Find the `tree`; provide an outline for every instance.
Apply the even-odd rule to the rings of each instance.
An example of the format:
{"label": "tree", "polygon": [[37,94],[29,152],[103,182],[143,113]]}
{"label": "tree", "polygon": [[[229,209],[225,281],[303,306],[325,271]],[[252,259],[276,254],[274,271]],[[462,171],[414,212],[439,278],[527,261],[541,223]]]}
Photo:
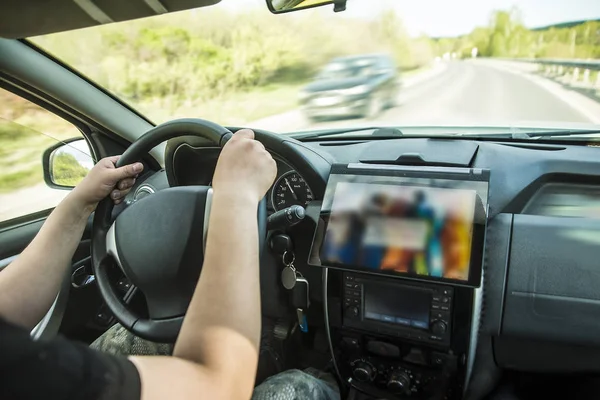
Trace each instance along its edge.
{"label": "tree", "polygon": [[380,17],[375,21],[375,25],[380,41],[386,45],[391,51],[398,65],[405,68],[409,67],[413,67],[415,63],[413,55],[411,39],[405,29],[401,19],[397,15],[394,10],[390,9],[383,12]]}

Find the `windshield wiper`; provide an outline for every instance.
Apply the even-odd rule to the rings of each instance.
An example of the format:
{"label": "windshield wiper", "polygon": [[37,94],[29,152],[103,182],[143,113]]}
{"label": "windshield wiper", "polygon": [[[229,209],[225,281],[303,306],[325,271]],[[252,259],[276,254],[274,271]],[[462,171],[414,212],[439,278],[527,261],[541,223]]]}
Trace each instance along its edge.
{"label": "windshield wiper", "polygon": [[515,134],[523,134],[530,138],[541,137],[551,137],[570,136],[585,135],[600,134],[600,130],[594,129],[589,129],[587,130],[560,130],[544,131],[524,132],[520,132]]}
{"label": "windshield wiper", "polygon": [[[358,128],[345,128],[333,129],[306,131],[295,132],[288,134],[296,139],[303,139],[318,138],[337,135],[367,131],[373,131],[373,133],[368,135],[370,137],[394,137],[403,136],[402,132],[397,128],[383,127],[362,127]],[[347,139],[351,137],[349,136],[344,138]]]}

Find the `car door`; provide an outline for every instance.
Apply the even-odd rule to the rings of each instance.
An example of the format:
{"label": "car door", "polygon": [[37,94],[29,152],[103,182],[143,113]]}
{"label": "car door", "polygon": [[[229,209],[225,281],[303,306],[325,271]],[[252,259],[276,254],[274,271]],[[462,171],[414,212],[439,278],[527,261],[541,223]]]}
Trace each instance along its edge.
{"label": "car door", "polygon": [[[69,192],[69,188],[49,187],[44,180],[42,157],[46,148],[54,148],[56,162],[67,163],[65,168],[76,168],[77,173],[64,182],[70,186],[83,178],[94,161],[84,136],[85,128],[63,118],[45,108],[43,103],[37,104],[12,91],[0,87],[0,273],[20,254],[38,232],[50,212]],[[90,261],[90,220],[72,261],[72,271],[65,279],[62,289],[48,313],[31,334],[36,338],[51,337],[59,331],[72,338],[87,341],[93,340],[104,328],[107,322],[97,290],[93,284]]]}
{"label": "car door", "polygon": [[386,89],[386,93],[387,105],[391,107],[396,103],[396,98],[398,93],[399,79],[397,75],[396,68],[392,60],[388,57],[383,57],[381,61],[382,69],[384,73],[385,79],[384,84]]}
{"label": "car door", "polygon": [[374,59],[373,71],[373,75],[371,79],[375,82],[378,94],[382,102],[382,106],[386,108],[393,105],[395,99],[394,94],[396,90],[395,85],[396,84],[394,72],[388,57],[384,56],[381,56]]}

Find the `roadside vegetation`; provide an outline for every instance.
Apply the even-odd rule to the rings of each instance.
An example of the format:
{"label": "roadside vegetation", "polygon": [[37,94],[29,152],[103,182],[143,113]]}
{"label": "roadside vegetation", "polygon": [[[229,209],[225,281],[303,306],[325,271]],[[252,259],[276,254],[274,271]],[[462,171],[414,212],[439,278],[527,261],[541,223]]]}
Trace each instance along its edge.
{"label": "roadside vegetation", "polygon": [[572,22],[546,27],[542,27],[531,30],[526,28],[522,22],[522,16],[517,7],[507,11],[497,11],[492,14],[489,26],[476,28],[470,34],[455,38],[436,39],[438,53],[456,52],[460,58],[470,57],[472,48],[477,47],[479,56],[488,57],[515,58],[550,58],[573,59],[600,59],[600,20]]}
{"label": "roadside vegetation", "polygon": [[53,182],[60,185],[67,186],[76,186],[86,176],[89,171],[86,167],[82,166],[73,155],[63,152],[53,156],[52,159]]}

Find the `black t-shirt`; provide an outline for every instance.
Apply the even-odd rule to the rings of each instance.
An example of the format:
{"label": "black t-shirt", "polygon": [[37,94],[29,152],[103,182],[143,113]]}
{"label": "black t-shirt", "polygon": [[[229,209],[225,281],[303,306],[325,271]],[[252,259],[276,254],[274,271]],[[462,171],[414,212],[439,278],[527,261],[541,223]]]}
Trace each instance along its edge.
{"label": "black t-shirt", "polygon": [[33,341],[26,330],[0,319],[0,399],[91,399],[139,400],[141,388],[139,373],[133,364],[127,359],[98,352],[82,344],[69,341],[61,336],[50,341]]}

